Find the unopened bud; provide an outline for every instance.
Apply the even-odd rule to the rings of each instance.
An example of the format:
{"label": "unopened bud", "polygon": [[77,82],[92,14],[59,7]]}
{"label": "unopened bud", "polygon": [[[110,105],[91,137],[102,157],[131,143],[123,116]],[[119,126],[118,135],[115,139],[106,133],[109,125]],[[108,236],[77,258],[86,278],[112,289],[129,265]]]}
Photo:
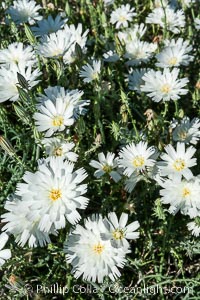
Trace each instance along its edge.
{"label": "unopened bud", "polygon": [[198,89],[199,91],[200,87],[200,80],[198,80],[195,86],[197,90]]}

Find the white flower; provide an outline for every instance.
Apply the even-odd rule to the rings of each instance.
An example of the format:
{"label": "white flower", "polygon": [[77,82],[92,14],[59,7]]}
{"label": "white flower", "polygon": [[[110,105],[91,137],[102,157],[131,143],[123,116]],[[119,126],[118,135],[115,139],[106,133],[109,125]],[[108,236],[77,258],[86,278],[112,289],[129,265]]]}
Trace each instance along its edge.
{"label": "white flower", "polygon": [[[163,28],[165,28],[165,25],[167,29],[175,34],[176,34],[180,32],[180,28],[183,28],[185,25],[185,16],[183,11],[182,10],[178,10],[176,11],[172,8],[169,6],[168,6],[164,9],[161,7],[156,8],[148,15],[146,19],[146,23],[154,24],[158,24],[159,25]],[[166,25],[165,22],[165,18],[166,20]]]}
{"label": "white flower", "polygon": [[178,141],[183,142],[187,144],[190,143],[196,145],[200,138],[200,120],[197,118],[192,119],[192,122],[188,117],[184,117],[181,121],[181,123],[176,125],[175,129],[173,131],[173,135],[172,133],[173,139],[174,141]]}
{"label": "white flower", "polygon": [[128,45],[128,43],[136,40],[140,40],[144,35],[147,29],[143,23],[139,24],[134,24],[131,28],[127,28],[124,30],[117,33],[117,35],[120,41],[126,45]]}
{"label": "white flower", "polygon": [[65,88],[64,87],[56,86],[52,87],[50,86],[44,90],[45,95],[41,94],[37,100],[43,105],[47,100],[51,100],[55,105],[57,99],[62,99],[66,106],[66,109],[69,105],[73,105],[73,116],[76,120],[79,116],[80,115],[84,115],[87,111],[88,110],[84,107],[89,105],[91,101],[87,100],[81,100],[82,95],[84,94],[83,91],[75,90],[65,90]]}
{"label": "white flower", "polygon": [[195,221],[190,222],[187,224],[188,230],[190,230],[192,234],[193,235],[197,237],[200,235],[200,221],[197,219],[193,220]]}
{"label": "white flower", "polygon": [[[14,235],[15,241],[19,246],[24,247],[27,242],[30,248],[40,246],[42,247],[51,242],[48,234],[43,232],[38,229],[38,225],[41,218],[40,214],[36,207],[34,207],[34,204],[31,198],[26,201],[22,201],[22,199],[15,195],[13,195],[7,200],[4,208],[9,211],[2,215],[3,220],[6,224],[2,229]],[[57,235],[56,231],[52,228],[49,233]]]}
{"label": "white flower", "polygon": [[74,106],[70,103],[66,103],[65,99],[60,98],[56,98],[55,101],[48,100],[44,101],[43,105],[38,106],[38,110],[41,112],[36,112],[33,117],[35,119],[38,132],[42,132],[46,131],[45,136],[45,137],[49,137],[58,131],[62,131],[66,129],[66,127],[72,125],[74,122],[73,114]]}
{"label": "white flower", "polygon": [[110,21],[113,25],[114,24],[116,23],[115,27],[118,29],[120,27],[128,27],[128,22],[131,22],[134,16],[136,16],[136,13],[132,12],[136,9],[130,7],[130,4],[125,4],[127,5],[122,5],[111,13],[111,17]]}
{"label": "white flower", "polygon": [[109,50],[109,51],[103,54],[104,60],[104,61],[109,62],[115,62],[119,60],[119,57],[117,53],[111,50]]}
{"label": "white flower", "polygon": [[75,47],[75,43],[79,44],[79,45],[83,50],[85,46],[87,41],[87,36],[89,32],[89,29],[83,32],[83,27],[81,23],[79,23],[77,27],[77,29],[74,24],[68,25],[66,24],[64,28],[64,30],[66,33],[70,32],[74,41],[74,45]]}
{"label": "white flower", "polygon": [[99,75],[101,71],[101,61],[99,60],[93,60],[92,62],[92,66],[89,64],[87,64],[83,66],[81,71],[80,72],[80,77],[84,78],[83,82],[88,83],[99,78]]}
{"label": "white flower", "polygon": [[19,96],[18,89],[17,90],[18,80],[17,73],[21,74],[26,80],[28,83],[30,88],[33,88],[39,81],[40,80],[35,80],[41,75],[41,71],[40,73],[38,68],[33,71],[31,65],[27,66],[23,63],[20,63],[17,65],[12,64],[9,68],[3,67],[0,68],[0,103],[5,101],[7,100],[14,101],[18,100]]}
{"label": "white flower", "polygon": [[169,40],[165,41],[165,45],[166,45],[162,51],[158,54],[156,55],[157,61],[156,66],[164,68],[167,67],[173,67],[183,65],[187,65],[192,61],[194,57],[188,54],[191,50],[192,52],[192,46],[190,46],[188,41],[183,41],[183,39],[179,38],[176,42],[174,39],[170,41]]}
{"label": "white flower", "polygon": [[180,95],[184,95],[187,94],[188,90],[184,88],[188,82],[189,80],[186,78],[178,79],[179,71],[179,69],[175,68],[171,71],[167,68],[166,68],[162,71],[164,72],[151,70],[146,73],[142,78],[145,84],[141,86],[141,91],[146,92],[149,97],[152,98],[153,101],[158,102],[162,100],[165,101],[176,100],[180,98]]}
{"label": "white flower", "polygon": [[67,32],[63,29],[64,30],[59,30],[56,32],[52,33],[47,36],[48,35],[43,36],[40,41],[40,44],[36,46],[36,50],[38,54],[44,57],[49,58],[56,58],[63,57],[68,50],[69,50],[72,45],[74,41],[73,40],[72,35],[69,31]]}
{"label": "white flower", "polygon": [[83,53],[86,53],[87,47],[86,49],[87,36],[89,31],[88,29],[84,32],[83,33],[83,28],[81,23],[79,23],[77,27],[77,29],[73,24],[69,25],[71,26],[65,25],[64,31],[68,34],[68,32],[72,35],[72,39],[73,43],[71,47],[69,49],[65,54],[63,58],[63,60],[65,64],[69,64],[74,62],[76,58],[77,53],[76,55],[75,48],[75,47],[77,43],[80,47]]}
{"label": "white flower", "polygon": [[198,30],[200,30],[200,18],[195,18],[194,23],[195,21],[195,28]]}
{"label": "white flower", "polygon": [[85,227],[77,225],[74,231],[70,234],[68,239],[64,245],[64,252],[67,253],[66,258],[68,263],[71,263],[73,267],[72,272],[77,279],[82,275],[84,280],[101,283],[103,282],[105,276],[109,276],[112,281],[116,280],[121,275],[118,268],[123,268],[126,261],[125,254],[129,252],[128,249],[120,248],[114,248],[109,240],[103,240],[100,234],[106,231],[106,229],[101,216],[93,216],[92,218],[85,221]]}
{"label": "white flower", "polygon": [[108,6],[114,3],[114,0],[103,0],[105,6]]}
{"label": "white flower", "polygon": [[71,142],[66,142],[66,141],[56,137],[54,138],[46,138],[42,140],[42,143],[45,147],[46,154],[49,156],[60,156],[70,161],[75,162],[77,161],[78,155],[70,150],[71,150],[74,148],[75,144]]}
{"label": "white flower", "polygon": [[10,249],[3,249],[8,240],[8,236],[7,234],[3,232],[3,233],[0,234],[0,267],[4,264],[6,260],[11,258],[11,253]]}
{"label": "white flower", "polygon": [[107,233],[102,233],[101,236],[103,240],[110,240],[113,247],[120,248],[129,248],[130,244],[127,240],[131,239],[131,240],[139,238],[139,232],[134,231],[140,227],[138,226],[140,226],[138,221],[133,222],[130,224],[126,226],[128,219],[128,214],[122,212],[119,222],[115,212],[110,212],[112,213],[109,213],[107,218],[103,220],[104,224],[107,229]]}
{"label": "white flower", "polygon": [[136,69],[132,71],[130,75],[128,75],[129,83],[128,81],[129,85],[130,86],[128,86],[130,90],[134,90],[138,92],[139,93],[141,93],[141,85],[145,84],[144,83],[143,79],[141,78],[143,77],[145,73],[146,73],[151,69],[142,68],[144,69]]}
{"label": "white flower", "polygon": [[38,10],[41,9],[41,6],[37,4],[34,0],[17,0],[15,1],[14,1],[12,6],[10,6],[6,12],[10,15],[12,19],[16,24],[20,24],[28,22],[31,26],[32,25],[34,24],[36,20],[41,20],[43,16],[39,16]]}
{"label": "white flower", "polygon": [[144,179],[144,176],[134,172],[129,178],[125,180],[125,190],[130,193],[134,190],[135,187],[138,182]]}
{"label": "white flower", "polygon": [[75,224],[82,218],[77,210],[78,209],[86,209],[89,199],[83,196],[87,190],[87,184],[81,184],[81,182],[88,176],[83,168],[74,171],[74,164],[68,161],[64,161],[62,157],[51,157],[39,163],[38,170],[34,173],[28,172],[27,171],[23,177],[24,183],[18,183],[16,195],[20,195],[23,201],[30,201],[32,202],[30,206],[31,211],[35,210],[39,211],[40,217],[38,228],[40,230],[48,233],[53,228],[58,229],[66,227],[66,218],[70,224]]}
{"label": "white flower", "polygon": [[168,179],[162,183],[161,181],[160,185],[164,188],[160,190],[161,200],[162,203],[166,204],[170,204],[169,212],[173,214],[177,213],[180,209],[181,214],[188,215],[192,218],[199,216],[200,212],[200,197],[199,199],[200,191],[200,181],[198,177],[194,177],[188,181],[184,180],[181,180],[181,177],[177,177],[172,179]]}
{"label": "white flower", "polygon": [[124,174],[128,176],[129,177],[135,172],[141,171],[145,171],[150,167],[152,167],[155,163],[155,161],[153,155],[155,155],[155,148],[153,147],[148,147],[147,143],[145,142],[140,141],[138,144],[132,143],[123,148],[122,149],[119,154],[120,158],[119,162],[119,166],[124,168]]}
{"label": "white flower", "polygon": [[36,59],[35,54],[32,47],[30,46],[24,46],[24,44],[20,42],[20,43],[15,42],[15,43],[10,44],[7,49],[0,50],[0,63],[2,64],[6,64],[10,65],[15,64],[17,64],[15,65],[23,63],[27,66],[30,66],[36,64]]}
{"label": "white flower", "polygon": [[153,43],[149,43],[141,41],[137,39],[134,40],[126,44],[126,52],[125,57],[129,59],[129,60],[127,63],[127,65],[132,66],[137,65],[143,62],[148,62],[157,48],[157,44]]}
{"label": "white flower", "polygon": [[63,27],[67,21],[67,19],[62,19],[61,15],[59,13],[55,18],[55,19],[50,15],[48,15],[47,19],[43,19],[37,22],[37,26],[31,27],[31,29],[33,32],[35,36],[40,36],[47,35],[51,33],[53,33],[63,28]]}
{"label": "white flower", "polygon": [[157,167],[161,170],[160,171],[161,176],[169,176],[170,178],[181,177],[181,175],[187,179],[188,181],[193,175],[190,169],[188,169],[196,165],[196,158],[192,158],[192,157],[196,151],[196,149],[192,146],[191,146],[186,149],[185,148],[185,144],[183,143],[178,142],[177,145],[176,150],[170,144],[165,147],[165,151],[168,153],[163,153],[160,158],[164,161]]}
{"label": "white flower", "polygon": [[110,175],[115,182],[117,182],[121,179],[121,175],[115,170],[118,166],[118,158],[115,158],[115,154],[110,152],[108,152],[106,156],[102,153],[99,153],[98,156],[99,162],[94,160],[93,160],[89,163],[90,165],[91,166],[97,169],[94,174],[95,178],[99,178],[106,173]]}

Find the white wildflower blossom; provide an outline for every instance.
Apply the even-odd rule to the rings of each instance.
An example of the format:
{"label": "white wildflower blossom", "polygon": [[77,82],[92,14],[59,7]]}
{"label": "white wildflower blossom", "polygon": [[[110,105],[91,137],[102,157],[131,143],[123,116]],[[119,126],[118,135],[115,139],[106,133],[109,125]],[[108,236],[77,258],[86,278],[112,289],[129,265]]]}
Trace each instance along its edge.
{"label": "white wildflower blossom", "polygon": [[44,160],[39,164],[38,169],[35,173],[28,172],[27,171],[23,177],[24,183],[18,183],[16,194],[22,198],[22,201],[29,202],[30,212],[37,212],[39,216],[38,230],[49,233],[52,228],[58,229],[66,227],[66,218],[69,223],[75,224],[82,218],[77,210],[78,209],[84,210],[87,206],[89,199],[83,196],[87,190],[87,184],[81,184],[83,180],[88,176],[83,168],[74,171],[74,164],[65,160],[65,161],[60,157],[51,157],[46,160]]}
{"label": "white wildflower blossom", "polygon": [[[185,26],[185,16],[183,11],[181,10],[179,10],[175,11],[172,7],[168,6],[164,7],[166,8],[160,7],[156,8],[148,15],[146,19],[146,23],[155,24],[157,24],[164,28],[166,27],[167,29],[175,34],[177,34],[181,31],[179,30]],[[166,25],[165,23],[166,21]]]}
{"label": "white wildflower blossom", "polygon": [[192,144],[196,145],[200,138],[200,120],[197,118],[195,118],[190,121],[191,120],[187,117],[185,117],[181,120],[180,124],[176,124],[174,129],[172,135],[174,141],[184,142],[186,144]]}
{"label": "white wildflower blossom", "polygon": [[43,19],[38,21],[36,25],[36,26],[31,27],[31,29],[33,32],[35,36],[42,36],[47,35],[51,33],[53,33],[63,28],[63,27],[67,21],[67,19],[62,19],[61,15],[59,14],[54,18],[50,15],[48,15],[47,19]]}
{"label": "white wildflower blossom", "polygon": [[72,150],[74,148],[75,144],[71,142],[68,142],[62,139],[55,137],[51,138],[46,138],[41,141],[42,143],[45,147],[45,151],[48,156],[59,156],[70,161],[75,162],[77,161],[78,155],[70,150]]}
{"label": "white wildflower blossom", "polygon": [[59,86],[56,86],[52,87],[50,86],[44,90],[44,94],[40,94],[38,98],[37,99],[40,104],[44,105],[47,100],[51,100],[54,104],[56,103],[57,99],[62,99],[63,103],[65,104],[66,108],[66,110],[68,106],[73,105],[73,115],[74,119],[78,119],[79,115],[84,115],[87,111],[86,107],[90,104],[90,100],[81,100],[82,95],[83,97],[84,92],[76,89],[77,90],[67,90],[63,87]]}
{"label": "white wildflower blossom", "polygon": [[105,6],[108,6],[113,4],[114,2],[114,0],[103,0]]}
{"label": "white wildflower blossom", "polygon": [[[39,246],[42,247],[51,242],[50,238],[48,233],[43,232],[39,230],[38,226],[41,218],[40,214],[33,202],[31,198],[27,201],[22,201],[22,199],[16,195],[13,195],[6,201],[5,208],[8,212],[2,215],[3,220],[6,224],[2,229],[14,235],[16,243],[23,248],[27,243],[30,248]],[[48,232],[54,235],[57,235],[57,232],[53,228]]]}
{"label": "white wildflower blossom", "polygon": [[127,83],[129,84],[128,86],[130,90],[133,90],[139,92],[137,93],[141,93],[141,85],[144,85],[144,82],[142,78],[143,77],[145,73],[146,73],[151,69],[141,68],[143,69],[138,69],[132,70],[131,74],[128,75],[129,82]]}
{"label": "white wildflower blossom", "polygon": [[4,232],[0,234],[0,268],[5,262],[5,261],[11,258],[11,253],[10,249],[3,249],[8,240],[8,235]]}
{"label": "white wildflower blossom", "polygon": [[111,13],[111,17],[110,21],[112,24],[116,24],[115,26],[117,29],[121,27],[128,27],[128,22],[131,22],[134,16],[136,16],[136,13],[134,13],[135,8],[133,7],[131,8],[130,4],[125,4],[127,5],[122,5],[115,10]]}
{"label": "white wildflower blossom", "polygon": [[133,41],[126,44],[126,51],[125,58],[128,58],[129,60],[127,63],[127,65],[132,66],[141,64],[142,62],[144,63],[148,62],[156,50],[157,48],[157,44],[153,43],[150,43],[138,40],[138,39],[133,40]]}
{"label": "white wildflower blossom", "polygon": [[125,180],[125,190],[129,193],[131,193],[134,189],[137,183],[145,178],[144,177],[144,176],[134,172],[129,178]]}
{"label": "white wildflower blossom", "polygon": [[109,51],[103,54],[104,61],[109,62],[115,62],[119,60],[120,59],[118,55],[115,51],[109,50]]}
{"label": "white wildflower blossom", "polygon": [[61,98],[56,98],[55,101],[48,100],[44,101],[44,104],[39,106],[38,107],[39,112],[36,112],[33,117],[35,119],[35,123],[39,132],[46,132],[44,137],[49,137],[53,135],[54,133],[58,131],[62,131],[66,129],[66,127],[71,126],[74,122],[73,113],[74,107],[70,102],[67,106],[65,100]]}
{"label": "white wildflower blossom", "polygon": [[148,28],[144,25],[146,24],[140,23],[142,24],[135,24],[130,28],[126,28],[125,30],[121,31],[118,32],[117,35],[120,41],[126,45],[130,42],[132,42],[136,40],[140,40],[144,35],[147,29]]}
{"label": "white wildflower blossom", "polygon": [[140,172],[141,171],[145,171],[150,167],[152,167],[155,163],[154,155],[156,154],[156,151],[154,147],[148,147],[147,143],[142,141],[137,144],[133,143],[132,143],[123,148],[122,149],[119,154],[120,159],[119,160],[119,166],[123,168],[124,168],[124,174],[129,177],[134,173]]}
{"label": "white wildflower blossom", "polygon": [[141,91],[146,92],[149,97],[153,99],[152,100],[156,102],[160,102],[161,100],[165,101],[176,100],[180,98],[180,95],[184,95],[188,93],[188,89],[184,88],[188,82],[188,78],[186,78],[178,79],[179,71],[179,69],[175,68],[171,71],[167,68],[164,68],[163,72],[151,70],[146,73],[141,79],[145,82],[144,83],[141,87]]}
{"label": "white wildflower blossom", "polygon": [[186,180],[192,179],[193,175],[191,171],[190,168],[196,165],[197,158],[192,158],[196,150],[193,146],[188,147],[186,150],[185,145],[186,144],[178,142],[177,144],[176,151],[173,146],[169,144],[165,148],[166,153],[161,154],[162,163],[161,161],[158,165],[158,166],[159,167],[161,176],[168,176],[171,178],[179,177],[183,176]]}
{"label": "white wildflower blossom", "polygon": [[197,217],[194,221],[188,223],[187,226],[189,231],[191,231],[192,235],[197,236],[195,237],[199,237],[200,235],[200,221]]}
{"label": "white wildflower blossom", "polygon": [[16,64],[16,65],[24,63],[27,66],[31,66],[36,64],[36,57],[32,47],[30,46],[25,46],[23,43],[19,42],[20,43],[16,42],[11,44],[7,48],[0,50],[0,64],[5,64],[9,65]]}
{"label": "white wildflower blossom", "polygon": [[72,35],[69,31],[67,32],[64,30],[58,30],[58,31],[42,37],[39,44],[36,46],[36,50],[38,54],[44,57],[49,58],[56,58],[63,57],[68,50],[69,50],[72,45],[74,41],[73,40]]}
{"label": "white wildflower blossom", "polygon": [[42,19],[42,16],[40,16],[38,10],[42,9],[40,5],[37,5],[36,1],[32,0],[15,0],[17,1],[13,1],[13,5],[8,8],[6,12],[10,15],[12,19],[16,24],[20,24],[28,22],[31,26],[32,25],[37,21]]}
{"label": "white wildflower blossom", "polygon": [[181,38],[180,38],[176,40],[172,39],[171,41],[167,40],[165,42],[165,46],[163,50],[158,54],[156,55],[157,61],[156,66],[164,68],[169,67],[176,67],[182,65],[183,65],[187,66],[194,58],[193,56],[188,54],[192,51],[192,46],[190,46],[188,41],[185,41]]}
{"label": "white wildflower blossom", "polygon": [[121,176],[117,170],[118,166],[118,158],[115,158],[115,154],[110,152],[107,153],[106,156],[102,152],[98,154],[98,156],[99,162],[95,160],[92,160],[89,165],[97,169],[94,174],[95,178],[99,178],[105,174],[109,174],[115,182],[118,182],[121,178]]}
{"label": "white wildflower blossom", "polygon": [[139,238],[139,232],[136,231],[139,227],[140,226],[138,221],[133,222],[128,225],[127,226],[128,218],[128,214],[122,212],[119,221],[115,212],[112,212],[108,214],[108,217],[103,220],[105,226],[107,230],[106,232],[101,234],[102,239],[105,240],[110,240],[113,247],[120,248],[129,248],[130,244],[127,240],[133,240]]}
{"label": "white wildflower blossom", "polygon": [[71,38],[73,42],[71,46],[68,51],[64,54],[63,59],[63,60],[65,64],[69,64],[74,62],[76,58],[75,47],[77,43],[80,47],[83,53],[86,53],[87,49],[86,47],[87,37],[89,31],[87,28],[87,30],[83,32],[83,27],[81,23],[79,23],[77,27],[77,28],[72,24],[68,26],[69,25],[65,25],[64,31],[66,32],[66,35],[69,31],[72,36],[72,38]]}
{"label": "white wildflower blossom", "polygon": [[64,245],[64,251],[66,255],[67,262],[72,264],[73,267],[72,272],[77,279],[82,275],[84,280],[101,283],[103,282],[105,276],[109,276],[112,281],[114,281],[121,276],[120,272],[118,268],[123,268],[126,261],[125,256],[130,250],[123,248],[114,248],[112,245],[110,240],[106,240],[102,239],[101,234],[106,231],[106,229],[101,216],[96,215],[89,218],[85,221],[85,226],[77,225],[68,238]]}
{"label": "white wildflower blossom", "polygon": [[94,60],[93,59],[92,64],[93,65],[87,64],[83,66],[81,71],[80,72],[80,77],[85,78],[82,80],[86,83],[88,83],[94,80],[97,80],[99,77],[101,70],[101,61],[99,60]]}
{"label": "white wildflower blossom", "polygon": [[39,82],[38,78],[41,74],[42,73],[38,69],[32,70],[32,66],[28,65],[27,67],[26,64],[21,62],[18,65],[12,64],[9,68],[5,67],[1,67],[0,70],[0,103],[5,101],[7,100],[14,101],[18,100],[19,96],[19,93],[17,88],[18,82],[18,78],[17,73],[21,74],[26,80],[28,83],[30,89],[32,89]]}
{"label": "white wildflower blossom", "polygon": [[184,179],[182,181],[181,177],[176,177],[172,179],[168,179],[163,182],[160,183],[163,189],[160,190],[161,200],[162,203],[166,204],[170,204],[169,212],[173,214],[175,214],[179,211],[185,215],[189,215],[191,219],[192,218],[199,216],[200,212],[200,200],[199,196],[200,192],[200,181],[198,177],[194,177],[189,180],[188,181]]}

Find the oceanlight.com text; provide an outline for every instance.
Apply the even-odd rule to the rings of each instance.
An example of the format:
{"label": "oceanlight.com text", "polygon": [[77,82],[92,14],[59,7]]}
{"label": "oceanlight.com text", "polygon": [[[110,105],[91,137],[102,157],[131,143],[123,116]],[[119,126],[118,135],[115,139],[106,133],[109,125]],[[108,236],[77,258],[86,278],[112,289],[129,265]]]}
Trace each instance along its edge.
{"label": "oceanlight.com text", "polygon": [[193,295],[193,286],[190,285],[186,286],[162,286],[158,285],[151,286],[135,287],[130,285],[128,286],[120,286],[116,284],[110,285],[103,289],[99,288],[95,288],[92,284],[84,284],[86,285],[77,284],[69,287],[60,285],[58,282],[49,285],[43,284],[39,284],[35,285],[27,284],[22,287],[11,285],[8,287],[17,293],[16,294],[23,292],[25,294],[44,294],[42,295],[48,294],[57,295],[59,294],[64,295],[72,293],[75,294],[96,294],[101,293],[117,295],[118,294],[123,294],[146,295],[152,295],[161,294],[176,295],[180,294],[187,295]]}

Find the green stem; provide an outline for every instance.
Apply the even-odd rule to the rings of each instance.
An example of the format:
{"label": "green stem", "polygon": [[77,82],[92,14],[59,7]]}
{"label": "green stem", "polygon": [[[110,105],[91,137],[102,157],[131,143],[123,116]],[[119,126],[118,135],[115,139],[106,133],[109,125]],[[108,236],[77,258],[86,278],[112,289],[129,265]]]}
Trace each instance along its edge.
{"label": "green stem", "polygon": [[165,102],[164,104],[164,108],[163,117],[165,117],[168,111],[168,102]]}
{"label": "green stem", "polygon": [[175,107],[175,117],[178,117],[179,113],[178,102],[178,100],[176,100],[174,101]]}

